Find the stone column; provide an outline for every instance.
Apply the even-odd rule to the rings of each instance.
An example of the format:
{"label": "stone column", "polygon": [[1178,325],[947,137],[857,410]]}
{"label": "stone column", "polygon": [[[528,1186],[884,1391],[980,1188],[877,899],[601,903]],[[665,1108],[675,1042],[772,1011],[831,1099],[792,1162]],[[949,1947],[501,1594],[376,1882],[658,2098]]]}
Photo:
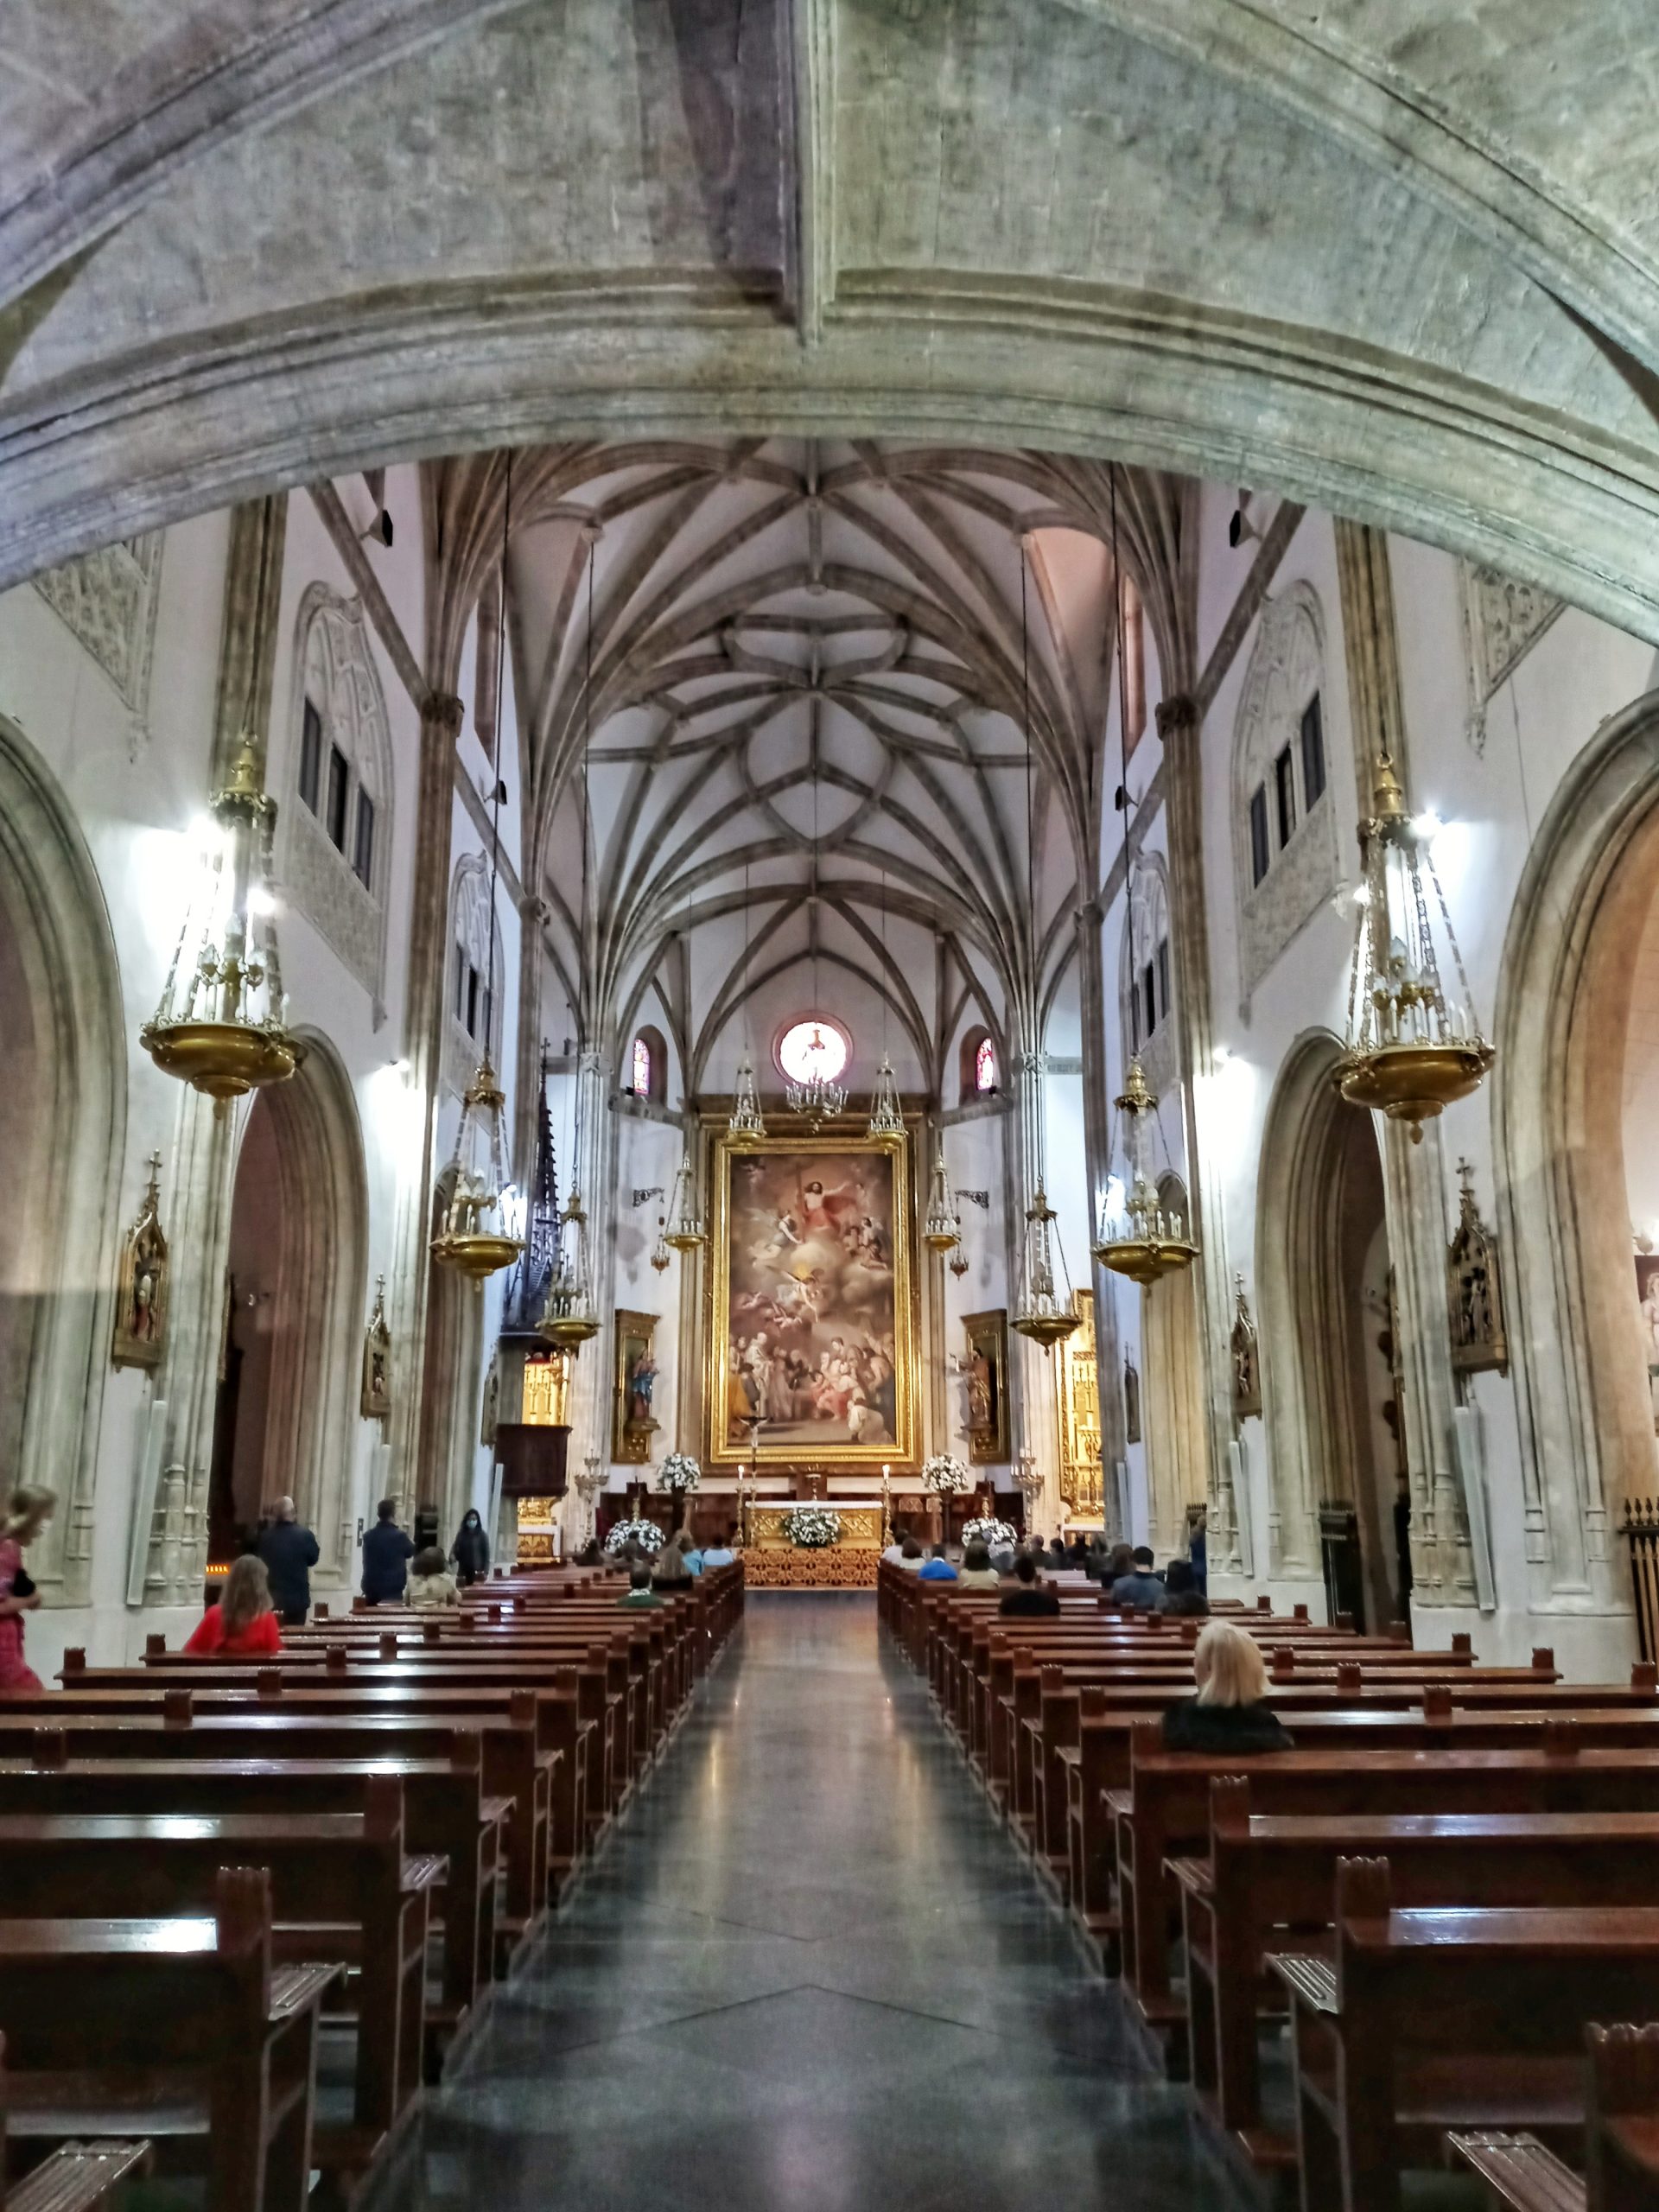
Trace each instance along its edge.
{"label": "stone column", "polygon": [[[602,1471],[610,1466],[611,1374],[613,1325],[616,1143],[611,1058],[599,1047],[583,1046],[578,1056],[576,1081],[578,1126],[573,1173],[588,1217],[588,1272],[594,1308],[601,1324],[599,1333],[581,1349],[571,1370],[568,1467],[572,1471],[596,1454]],[[567,1542],[574,1541],[577,1521],[574,1486],[567,1489],[563,1524]]]}
{"label": "stone column", "polygon": [[519,905],[520,940],[515,1079],[512,1103],[512,1172],[520,1191],[527,1192],[533,1170],[539,1108],[542,1039],[543,929],[550,911],[546,900],[526,891]]}
{"label": "stone column", "polygon": [[1219,1179],[1210,1174],[1205,1148],[1204,1082],[1212,1065],[1213,1034],[1203,829],[1203,782],[1199,717],[1192,699],[1178,695],[1160,702],[1155,715],[1162,747],[1167,823],[1171,940],[1182,1083],[1182,1111],[1190,1208],[1200,1250],[1194,1287],[1207,1444],[1208,1553],[1211,1573],[1222,1575],[1241,1572],[1230,1448],[1235,1439],[1230,1338],[1232,1300]]}
{"label": "stone column", "polygon": [[[1440,1123],[1427,1123],[1421,1143],[1413,1145],[1405,1126],[1379,1119],[1383,1156],[1387,1230],[1395,1279],[1407,1460],[1411,1493],[1414,1604],[1471,1605],[1477,1603],[1466,1515],[1459,1471],[1453,1420],[1456,1393],[1452,1369],[1446,1285],[1448,1230]],[[1372,812],[1373,765],[1379,751],[1387,750],[1408,794],[1410,786],[1409,750],[1401,692],[1397,632],[1386,532],[1338,519],[1335,525],[1344,652],[1353,724],[1357,794],[1362,817]]]}
{"label": "stone column", "polygon": [[[1106,987],[1103,948],[1103,912],[1097,897],[1080,906],[1077,916],[1085,1163],[1091,1249],[1103,1230],[1096,1212],[1110,1168],[1112,1089],[1106,1039]],[[1127,1453],[1122,1364],[1116,1302],[1117,1277],[1091,1257],[1090,1265],[1094,1296],[1097,1382],[1103,1467],[1103,1502],[1105,1532],[1109,1541],[1126,1539],[1129,1531],[1121,1526],[1116,1465]]]}
{"label": "stone column", "polygon": [[[200,1599],[207,1560],[209,1492],[220,1351],[224,1338],[237,1112],[181,1087],[174,1150],[172,1203],[167,1224],[173,1260],[167,1347],[154,1395],[168,1408],[168,1433],[152,1510],[145,1588],[146,1603],[182,1605]],[[245,503],[232,511],[227,559],[209,785],[219,789],[245,736],[251,740],[263,772],[267,751],[286,526],[285,493]]]}
{"label": "stone column", "polygon": [[[1017,1143],[1008,1148],[1018,1166],[1007,1177],[1011,1190],[1010,1224],[1014,1261],[1009,1275],[1011,1319],[1023,1300],[1029,1239],[1024,1213],[1034,1190],[1046,1174],[1046,1056],[1041,1051],[1028,1049],[1019,1054],[1015,1109]],[[1052,1527],[1061,1518],[1058,1484],[1059,1433],[1054,1356],[1016,1332],[1011,1332],[1011,1356],[1020,1377],[1018,1434],[1013,1440],[1016,1456],[1022,1450],[1033,1453],[1042,1479],[1039,1498],[1040,1526]]]}
{"label": "stone column", "polygon": [[398,1191],[389,1306],[392,1341],[390,1494],[404,1510],[415,1496],[421,1430],[432,1205],[437,1171],[435,1154],[437,1108],[442,1070],[453,824],[454,753],[463,720],[462,702],[453,695],[433,691],[423,703],[416,830],[404,1028],[404,1083],[410,1120],[419,1120],[419,1142],[400,1165],[404,1179]]}

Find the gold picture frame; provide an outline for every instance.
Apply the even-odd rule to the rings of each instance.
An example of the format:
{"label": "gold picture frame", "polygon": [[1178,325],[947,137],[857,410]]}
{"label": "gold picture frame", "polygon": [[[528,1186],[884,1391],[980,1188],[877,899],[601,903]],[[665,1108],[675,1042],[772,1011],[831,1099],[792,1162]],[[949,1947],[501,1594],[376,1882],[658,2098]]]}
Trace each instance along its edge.
{"label": "gold picture frame", "polygon": [[1007,1320],[1006,1308],[964,1315],[963,1321],[968,1347],[964,1376],[966,1385],[968,1454],[971,1465],[1007,1465],[1010,1456],[1007,1395],[1008,1356]]}
{"label": "gold picture frame", "polygon": [[[734,1472],[754,1459],[760,1467],[812,1466],[834,1471],[909,1467],[917,1459],[919,1379],[911,1134],[873,1136],[861,1125],[755,1138],[734,1137],[721,1125],[706,1132],[711,1222],[703,1314],[705,1468]],[[758,1409],[763,1416],[753,1446],[748,1420]]]}
{"label": "gold picture frame", "polygon": [[657,1377],[654,1346],[658,1315],[617,1308],[614,1316],[614,1374],[612,1459],[615,1463],[643,1465],[651,1463],[651,1440],[661,1426],[654,1415],[654,1392]]}

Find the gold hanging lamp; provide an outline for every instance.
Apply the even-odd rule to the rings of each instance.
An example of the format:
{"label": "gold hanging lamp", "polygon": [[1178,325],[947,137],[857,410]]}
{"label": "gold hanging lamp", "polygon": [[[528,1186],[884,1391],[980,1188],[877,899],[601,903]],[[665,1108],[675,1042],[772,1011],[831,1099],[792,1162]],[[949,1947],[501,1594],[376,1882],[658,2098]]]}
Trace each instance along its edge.
{"label": "gold hanging lamp", "polygon": [[221,1103],[289,1078],[303,1058],[303,1048],[286,1027],[271,884],[271,855],[276,807],[263,789],[259,762],[251,741],[244,737],[226,782],[210,800],[213,830],[202,859],[202,875],[184,923],[156,1012],[140,1031],[140,1041],[158,1068]]}
{"label": "gold hanging lamp", "polygon": [[1179,1211],[1164,1208],[1151,1176],[1147,1144],[1148,1126],[1155,1118],[1159,1102],[1147,1083],[1138,1054],[1130,1063],[1124,1091],[1114,1103],[1123,1122],[1130,1181],[1121,1211],[1107,1214],[1105,1236],[1090,1248],[1094,1257],[1107,1268],[1145,1287],[1191,1265],[1198,1255]]}
{"label": "gold hanging lamp", "polygon": [[923,1241],[930,1250],[943,1255],[955,1249],[961,1242],[961,1224],[948,1180],[942,1139],[937,1141],[928,1206],[925,1217]]}
{"label": "gold hanging lamp", "polygon": [[689,1148],[683,1150],[671,1197],[667,1221],[658,1242],[684,1255],[699,1249],[705,1242],[705,1230],[696,1200],[695,1177]]}
{"label": "gold hanging lamp", "polygon": [[1053,1226],[1057,1218],[1047,1200],[1044,1185],[1039,1177],[1027,1211],[1026,1257],[1022,1299],[1011,1323],[1014,1331],[1051,1351],[1055,1344],[1067,1339],[1078,1327],[1080,1319],[1057,1294],[1053,1266]]}
{"label": "gold hanging lamp", "polygon": [[538,1332],[560,1351],[574,1353],[599,1333],[600,1323],[594,1309],[588,1278],[588,1217],[582,1206],[579,1190],[573,1185],[569,1201],[561,1217],[558,1257],[550,1284]]}
{"label": "gold hanging lamp", "polygon": [[[1335,1072],[1338,1086],[1349,1102],[1408,1124],[1413,1142],[1421,1141],[1422,1123],[1478,1088],[1496,1055],[1480,1032],[1445,898],[1433,861],[1430,837],[1411,819],[1393,762],[1385,752],[1376,761],[1372,815],[1359,825],[1363,866],[1350,996],[1347,1044]],[[1446,998],[1435,938],[1443,938],[1461,997]],[[1425,885],[1433,894],[1433,916]]]}

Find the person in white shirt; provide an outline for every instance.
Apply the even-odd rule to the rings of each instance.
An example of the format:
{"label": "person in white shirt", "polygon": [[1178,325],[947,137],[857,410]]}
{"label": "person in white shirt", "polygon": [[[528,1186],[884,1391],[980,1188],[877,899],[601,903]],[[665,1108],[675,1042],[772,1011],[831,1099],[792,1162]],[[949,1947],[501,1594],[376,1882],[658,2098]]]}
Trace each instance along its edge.
{"label": "person in white shirt", "polygon": [[729,1542],[724,1540],[716,1540],[715,1543],[703,1547],[701,1556],[702,1568],[717,1567],[734,1564],[735,1556]]}
{"label": "person in white shirt", "polygon": [[895,1529],[893,1541],[886,1548],[882,1554],[883,1562],[893,1565],[902,1564],[905,1538],[901,1532]]}

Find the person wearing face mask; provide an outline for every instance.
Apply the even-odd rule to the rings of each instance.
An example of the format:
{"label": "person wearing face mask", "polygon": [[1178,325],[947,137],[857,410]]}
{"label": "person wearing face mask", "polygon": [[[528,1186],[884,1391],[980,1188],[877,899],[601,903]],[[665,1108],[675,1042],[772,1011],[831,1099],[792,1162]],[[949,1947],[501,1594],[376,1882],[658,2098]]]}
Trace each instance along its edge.
{"label": "person wearing face mask", "polygon": [[490,1565],[489,1545],[479,1512],[474,1508],[466,1513],[449,1554],[455,1566],[458,1583],[464,1587],[487,1579]]}

